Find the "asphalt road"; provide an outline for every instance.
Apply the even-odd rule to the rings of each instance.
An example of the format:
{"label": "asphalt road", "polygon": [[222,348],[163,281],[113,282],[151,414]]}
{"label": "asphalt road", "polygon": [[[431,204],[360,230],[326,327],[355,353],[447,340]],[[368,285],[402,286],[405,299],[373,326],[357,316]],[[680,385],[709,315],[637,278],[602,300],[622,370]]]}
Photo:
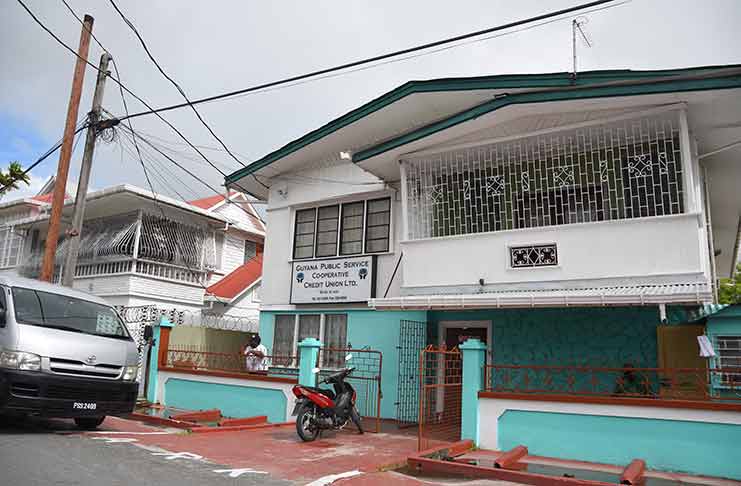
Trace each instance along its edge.
{"label": "asphalt road", "polygon": [[242,473],[236,478],[229,478],[229,472],[215,472],[229,467],[186,458],[169,458],[164,452],[145,448],[133,442],[112,442],[99,436],[78,434],[72,421],[27,419],[22,421],[0,416],[0,484],[31,486],[41,485],[124,486],[155,485],[162,486],[240,485],[245,486],[255,485],[280,486],[292,484],[285,481],[273,479],[264,474]]}

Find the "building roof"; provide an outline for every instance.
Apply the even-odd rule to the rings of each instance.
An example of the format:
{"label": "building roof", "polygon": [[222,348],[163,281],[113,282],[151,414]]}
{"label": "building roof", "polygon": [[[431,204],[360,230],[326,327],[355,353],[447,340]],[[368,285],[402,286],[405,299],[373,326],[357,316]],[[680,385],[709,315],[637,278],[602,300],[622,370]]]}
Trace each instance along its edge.
{"label": "building roof", "polygon": [[221,301],[231,302],[257,283],[262,278],[262,254],[259,254],[228,274],[216,283],[210,286],[206,290],[206,297],[211,297]]}
{"label": "building roof", "polygon": [[[340,151],[351,151],[353,162],[358,163],[403,145],[509,105],[612,96],[622,96],[741,87],[741,65],[729,65],[648,71],[616,70],[582,72],[575,81],[570,73],[555,73],[436,79],[425,81],[411,81],[310,132],[227,176],[225,184],[243,188],[260,197],[265,197],[266,190],[245,177],[277,162],[294,164],[303,159],[296,154],[304,154],[307,160],[320,160]],[[283,167],[273,166],[273,173],[288,170]],[[320,140],[327,147],[318,148]]]}
{"label": "building roof", "polygon": [[212,196],[194,200],[188,202],[192,205],[204,209],[209,209],[224,201],[225,197],[222,195],[216,195]]}

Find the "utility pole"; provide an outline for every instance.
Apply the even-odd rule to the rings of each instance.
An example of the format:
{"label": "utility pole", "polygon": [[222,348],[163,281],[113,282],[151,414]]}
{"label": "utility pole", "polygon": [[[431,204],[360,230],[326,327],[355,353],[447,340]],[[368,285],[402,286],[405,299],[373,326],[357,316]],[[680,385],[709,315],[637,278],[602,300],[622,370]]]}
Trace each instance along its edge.
{"label": "utility pole", "polygon": [[58,240],[60,223],[66,192],[66,184],[72,152],[74,138],[85,71],[94,19],[90,15],[85,15],[83,22],[78,51],[78,56],[75,66],[69,104],[55,183],[43,262],[39,279],[49,282],[52,280],[54,272],[55,256]]}
{"label": "utility pole", "polygon": [[87,129],[84,153],[82,160],[79,179],[77,188],[72,226],[68,233],[69,240],[65,262],[63,267],[62,284],[69,287],[73,286],[85,209],[87,192],[91,170],[96,139],[99,129],[98,125],[106,80],[109,74],[107,67],[112,57],[105,51],[101,56],[91,110],[88,116],[89,125]]}

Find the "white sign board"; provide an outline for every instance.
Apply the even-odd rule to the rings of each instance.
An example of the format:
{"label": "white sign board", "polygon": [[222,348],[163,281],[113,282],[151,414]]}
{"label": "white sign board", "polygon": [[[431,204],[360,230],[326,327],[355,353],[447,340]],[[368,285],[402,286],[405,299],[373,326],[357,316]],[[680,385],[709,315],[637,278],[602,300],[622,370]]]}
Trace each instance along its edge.
{"label": "white sign board", "polygon": [[360,257],[338,258],[323,260],[295,261],[292,265],[292,273],[291,304],[316,304],[365,302],[374,296],[375,270],[374,265],[375,261],[373,256],[362,256]]}

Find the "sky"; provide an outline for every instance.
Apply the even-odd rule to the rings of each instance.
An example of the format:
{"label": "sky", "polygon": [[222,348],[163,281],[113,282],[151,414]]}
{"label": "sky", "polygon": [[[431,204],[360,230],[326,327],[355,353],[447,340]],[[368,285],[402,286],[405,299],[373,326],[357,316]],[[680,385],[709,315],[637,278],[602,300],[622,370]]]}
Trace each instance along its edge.
{"label": "sky", "polygon": [[[156,59],[192,99],[213,95],[497,25],[575,5],[580,1],[431,0],[214,1],[114,0],[136,26]],[[445,77],[570,71],[571,65],[571,15],[564,20],[397,63],[286,88],[198,106],[203,117],[245,165],[406,81]],[[609,9],[583,14],[593,46],[578,45],[579,70],[620,69],[658,69],[741,63],[741,0],[632,0]],[[62,137],[75,59],[40,28],[15,0],[0,1],[0,166],[17,159],[25,168]],[[78,15],[89,14],[95,18],[94,33],[116,60],[123,83],[155,107],[182,102],[182,98],[153,66],[133,33],[106,0],[67,0]],[[91,182],[93,190],[122,183],[148,187],[129,138],[119,132],[112,140],[97,144]],[[133,120],[134,128],[219,190],[224,177],[187,148],[173,132],[153,115]],[[192,199],[214,194],[150,150],[145,156],[155,190],[171,196]],[[189,109],[164,114],[226,174],[241,166],[223,151]],[[77,47],[81,26],[59,0],[24,0],[32,11],[70,46]],[[6,199],[33,195],[56,169],[58,155],[54,154],[31,173],[31,186],[8,194]],[[119,89],[109,81],[102,107],[117,116],[124,112]],[[95,79],[94,70],[87,69],[79,117],[89,111]],[[72,160],[68,192],[74,192],[84,140],[80,140]],[[96,65],[103,51],[92,43],[89,60]],[[145,107],[129,97],[130,112],[142,111]]]}

